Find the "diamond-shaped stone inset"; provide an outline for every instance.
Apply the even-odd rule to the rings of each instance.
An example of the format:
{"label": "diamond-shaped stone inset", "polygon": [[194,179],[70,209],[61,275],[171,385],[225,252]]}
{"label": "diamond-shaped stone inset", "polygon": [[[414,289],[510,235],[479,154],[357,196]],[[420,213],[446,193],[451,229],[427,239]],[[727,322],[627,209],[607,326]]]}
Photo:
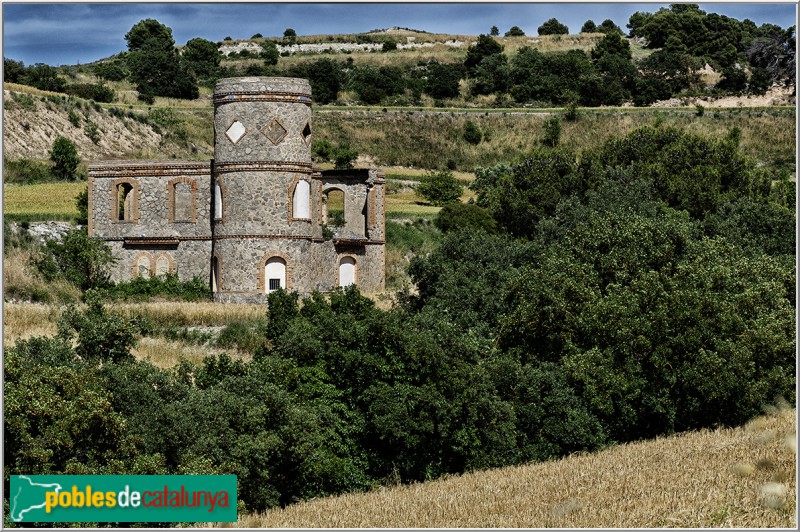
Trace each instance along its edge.
{"label": "diamond-shaped stone inset", "polygon": [[310,122],[307,122],[304,127],[302,132],[303,138],[307,145],[310,145],[311,141],[311,127]]}
{"label": "diamond-shaped stone inset", "polygon": [[235,144],[239,141],[246,132],[246,130],[243,124],[236,119],[228,128],[225,133],[231,142]]}
{"label": "diamond-shaped stone inset", "polygon": [[261,132],[275,145],[279,144],[284,139],[288,132],[288,131],[277,119],[273,119],[268,124],[261,128]]}

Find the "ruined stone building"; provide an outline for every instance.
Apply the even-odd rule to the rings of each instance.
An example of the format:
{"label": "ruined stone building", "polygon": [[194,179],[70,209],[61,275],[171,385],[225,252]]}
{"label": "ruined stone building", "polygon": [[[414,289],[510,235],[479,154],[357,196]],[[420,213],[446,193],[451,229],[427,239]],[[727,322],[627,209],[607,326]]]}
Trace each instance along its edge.
{"label": "ruined stone building", "polygon": [[217,302],[265,302],[268,293],[279,288],[306,293],[355,284],[363,291],[372,292],[384,289],[385,267],[385,178],[375,169],[321,171],[311,164],[312,94],[306,79],[249,77],[219,80],[214,93],[214,159],[210,161],[102,161],[89,166],[89,234],[108,243],[117,260],[112,273],[112,281],[130,280],[136,276],[174,272],[182,281],[197,276],[207,279]]}

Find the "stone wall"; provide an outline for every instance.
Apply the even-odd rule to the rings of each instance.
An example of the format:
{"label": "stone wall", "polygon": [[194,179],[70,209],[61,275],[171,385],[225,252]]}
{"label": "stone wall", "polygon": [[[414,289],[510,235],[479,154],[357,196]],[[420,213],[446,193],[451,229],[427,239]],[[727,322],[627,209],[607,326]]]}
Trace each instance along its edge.
{"label": "stone wall", "polygon": [[[151,270],[155,272],[157,258],[163,256],[171,265],[170,269],[182,279],[190,279],[194,276],[208,277],[211,236],[210,214],[211,202],[211,166],[209,162],[182,161],[102,161],[89,166],[89,235],[105,240],[109,244],[118,260],[112,271],[112,281],[130,280],[136,271],[135,262],[142,257],[153,257]],[[120,195],[127,193],[127,197],[123,200]]]}

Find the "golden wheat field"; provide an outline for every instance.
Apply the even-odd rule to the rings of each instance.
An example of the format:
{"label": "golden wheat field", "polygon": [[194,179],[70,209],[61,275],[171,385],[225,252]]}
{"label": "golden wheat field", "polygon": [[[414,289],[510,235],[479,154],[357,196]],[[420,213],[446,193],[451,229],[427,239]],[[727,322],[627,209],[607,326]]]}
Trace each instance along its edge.
{"label": "golden wheat field", "polygon": [[561,460],[468,474],[425,483],[382,489],[373,492],[314,500],[261,514],[241,516],[235,527],[305,528],[436,527],[608,528],[715,527],[751,528],[756,527],[794,528],[796,523],[796,410],[783,405],[739,428],[696,431],[658,439],[621,445],[591,454],[575,454]]}

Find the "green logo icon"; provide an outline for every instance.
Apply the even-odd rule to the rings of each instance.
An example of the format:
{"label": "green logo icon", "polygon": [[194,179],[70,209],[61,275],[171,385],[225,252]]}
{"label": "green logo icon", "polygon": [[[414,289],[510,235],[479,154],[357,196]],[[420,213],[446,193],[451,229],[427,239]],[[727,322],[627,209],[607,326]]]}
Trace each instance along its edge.
{"label": "green logo icon", "polygon": [[237,518],[237,477],[230,475],[12,475],[10,481],[10,521],[15,522],[235,522]]}

